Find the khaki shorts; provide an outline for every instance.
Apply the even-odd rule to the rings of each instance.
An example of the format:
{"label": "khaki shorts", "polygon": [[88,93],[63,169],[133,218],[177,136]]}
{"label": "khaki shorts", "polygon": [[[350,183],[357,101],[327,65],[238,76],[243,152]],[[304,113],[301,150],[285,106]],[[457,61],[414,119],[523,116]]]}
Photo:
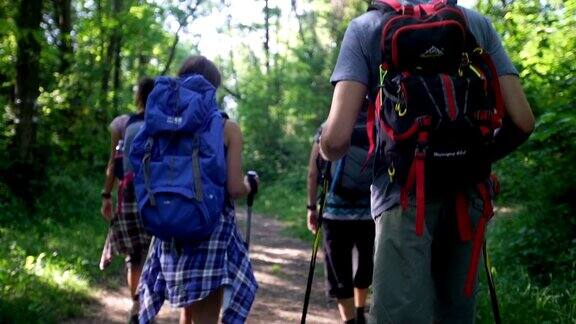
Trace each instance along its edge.
{"label": "khaki shorts", "polygon": [[[447,323],[473,323],[475,302],[477,287],[471,297],[465,297],[464,286],[470,263],[472,242],[462,242],[458,232],[453,199],[426,203],[426,224],[423,236],[417,236],[415,230],[415,201],[411,199],[410,206],[405,212],[399,207],[385,212],[376,219],[375,259],[373,282],[373,303],[370,315],[369,323],[392,323],[429,324],[434,322]],[[469,192],[469,211],[471,223],[474,227],[481,216],[483,203],[476,193]]]}

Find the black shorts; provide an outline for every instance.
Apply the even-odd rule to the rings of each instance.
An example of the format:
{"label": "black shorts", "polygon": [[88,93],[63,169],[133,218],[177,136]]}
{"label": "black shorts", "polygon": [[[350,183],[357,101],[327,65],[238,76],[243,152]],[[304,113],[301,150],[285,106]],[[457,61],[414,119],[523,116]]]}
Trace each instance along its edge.
{"label": "black shorts", "polygon": [[[369,287],[372,281],[375,225],[373,220],[337,220],[323,219],[324,237],[324,243],[326,278],[328,291],[328,295],[333,298],[342,299],[352,298],[354,294],[353,288],[357,288],[364,289]],[[352,251],[355,246],[357,250],[357,266],[356,271],[353,275],[353,258]]]}

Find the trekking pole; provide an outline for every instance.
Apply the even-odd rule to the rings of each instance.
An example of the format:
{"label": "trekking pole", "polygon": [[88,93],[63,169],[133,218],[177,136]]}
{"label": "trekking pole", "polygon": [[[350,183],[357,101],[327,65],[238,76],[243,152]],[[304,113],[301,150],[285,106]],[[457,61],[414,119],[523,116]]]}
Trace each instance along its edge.
{"label": "trekking pole", "polygon": [[485,267],[490,296],[492,309],[494,318],[494,322],[497,324],[502,324],[501,320],[499,306],[495,287],[492,275],[490,270],[490,266],[487,251],[486,241],[484,241],[483,248],[484,265]]}
{"label": "trekking pole", "polygon": [[254,201],[255,196],[258,190],[258,184],[256,180],[257,175],[256,171],[247,171],[247,175],[251,190],[247,198],[247,218],[246,239],[247,249],[249,249],[250,241],[251,224],[252,208]]}
{"label": "trekking pole", "polygon": [[309,270],[305,295],[303,307],[301,320],[301,324],[305,324],[311,291],[317,255],[318,250],[320,241],[320,232],[322,224],[323,217],[323,213],[329,184],[329,174],[331,167],[331,163],[329,160],[324,166],[324,170],[321,170],[322,190],[320,195],[318,219],[317,222],[317,230],[315,234],[313,246],[312,256],[310,261]]}

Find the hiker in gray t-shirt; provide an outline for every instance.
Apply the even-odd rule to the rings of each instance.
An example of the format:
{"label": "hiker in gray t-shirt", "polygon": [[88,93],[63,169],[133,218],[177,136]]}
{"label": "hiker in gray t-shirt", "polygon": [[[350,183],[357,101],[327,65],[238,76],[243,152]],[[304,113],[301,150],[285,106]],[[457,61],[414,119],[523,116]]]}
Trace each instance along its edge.
{"label": "hiker in gray t-shirt", "polygon": [[[442,241],[452,253],[437,254],[433,248],[439,244],[443,228],[436,226],[441,222],[448,222],[443,215],[442,201],[426,201],[426,224],[423,237],[417,236],[414,230],[415,217],[414,208],[409,208],[404,213],[400,207],[400,185],[390,182],[386,164],[378,160],[375,168],[371,206],[376,225],[375,261],[373,285],[374,296],[371,317],[371,323],[430,323],[434,321],[466,323],[472,323],[475,299],[464,296],[462,287],[469,263],[471,246],[458,241]],[[335,88],[331,109],[320,143],[321,154],[327,159],[335,160],[345,154],[351,133],[365,95],[374,100],[379,81],[379,66],[381,62],[380,39],[385,16],[379,11],[370,11],[353,20],[349,25],[342,42],[339,56],[331,78]],[[526,140],[534,126],[534,118],[519,81],[518,74],[507,55],[496,32],[488,19],[472,10],[462,8],[471,31],[482,48],[490,55],[496,66],[505,107],[506,117],[493,145],[495,161],[509,153]],[[471,200],[470,217],[473,224],[477,221],[482,208],[482,201]],[[413,5],[427,1],[403,1]],[[445,268],[431,270],[439,263]]]}

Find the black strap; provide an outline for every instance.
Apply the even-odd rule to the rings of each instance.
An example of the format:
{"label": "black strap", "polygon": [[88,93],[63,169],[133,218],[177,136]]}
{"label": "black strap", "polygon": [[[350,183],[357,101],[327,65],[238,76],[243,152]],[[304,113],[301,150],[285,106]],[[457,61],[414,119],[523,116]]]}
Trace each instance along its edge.
{"label": "black strap", "polygon": [[394,9],[387,5],[377,0],[373,0],[371,4],[369,6],[367,10],[368,11],[372,11],[377,10],[381,12],[382,13],[392,12],[395,10]]}
{"label": "black strap", "polygon": [[131,115],[127,122],[126,126],[126,130],[130,124],[131,126],[131,124],[139,121],[143,121],[145,116],[145,113],[143,112],[142,112],[135,114]]}
{"label": "black strap", "polygon": [[484,263],[487,279],[488,284],[491,303],[494,319],[494,323],[498,324],[502,323],[499,306],[498,300],[495,287],[494,282],[489,265],[486,243],[486,241],[484,241],[482,249],[483,253]]}

